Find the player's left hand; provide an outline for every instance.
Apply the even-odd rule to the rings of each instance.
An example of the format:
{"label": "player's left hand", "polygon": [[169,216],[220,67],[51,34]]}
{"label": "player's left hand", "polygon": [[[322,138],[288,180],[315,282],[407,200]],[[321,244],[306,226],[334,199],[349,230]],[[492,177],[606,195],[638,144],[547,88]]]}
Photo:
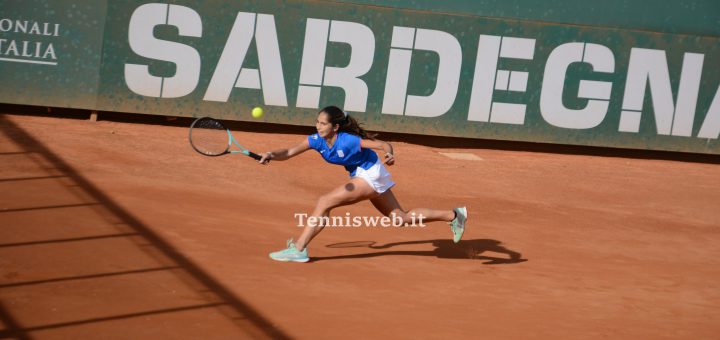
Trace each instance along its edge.
{"label": "player's left hand", "polygon": [[395,159],[393,155],[393,154],[388,153],[386,154],[385,155],[385,160],[383,163],[389,166],[391,166],[395,163]]}

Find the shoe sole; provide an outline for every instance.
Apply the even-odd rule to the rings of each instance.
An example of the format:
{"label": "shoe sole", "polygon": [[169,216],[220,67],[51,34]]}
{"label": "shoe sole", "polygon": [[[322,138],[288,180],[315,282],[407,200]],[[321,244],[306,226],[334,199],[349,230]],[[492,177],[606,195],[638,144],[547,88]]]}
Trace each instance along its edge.
{"label": "shoe sole", "polygon": [[309,258],[301,259],[278,259],[270,257],[273,260],[281,262],[292,262],[305,263],[309,261]]}

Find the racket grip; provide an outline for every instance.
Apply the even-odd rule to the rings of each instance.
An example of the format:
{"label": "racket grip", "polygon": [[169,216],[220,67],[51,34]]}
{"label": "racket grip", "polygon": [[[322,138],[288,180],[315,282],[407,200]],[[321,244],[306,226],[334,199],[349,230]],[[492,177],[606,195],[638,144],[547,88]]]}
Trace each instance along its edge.
{"label": "racket grip", "polygon": [[259,155],[255,153],[248,151],[248,156],[249,156],[257,160],[260,160],[262,157]]}

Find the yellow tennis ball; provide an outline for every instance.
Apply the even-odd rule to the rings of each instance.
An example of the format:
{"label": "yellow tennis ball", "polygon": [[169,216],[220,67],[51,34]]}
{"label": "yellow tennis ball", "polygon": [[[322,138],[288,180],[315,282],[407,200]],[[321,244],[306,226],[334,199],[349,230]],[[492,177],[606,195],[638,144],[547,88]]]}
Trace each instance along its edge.
{"label": "yellow tennis ball", "polygon": [[260,107],[255,107],[252,111],[252,116],[255,118],[261,118],[263,115],[263,109]]}

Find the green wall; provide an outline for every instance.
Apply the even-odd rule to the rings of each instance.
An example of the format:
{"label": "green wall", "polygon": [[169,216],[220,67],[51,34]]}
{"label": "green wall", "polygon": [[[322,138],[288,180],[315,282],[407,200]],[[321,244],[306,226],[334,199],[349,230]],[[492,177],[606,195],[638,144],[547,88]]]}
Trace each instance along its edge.
{"label": "green wall", "polygon": [[[255,0],[240,1],[208,0],[146,1],[0,0],[0,81],[9,86],[0,87],[0,102],[189,117],[208,116],[250,122],[252,106],[265,107],[264,122],[312,126],[319,107],[340,105],[372,130],[443,136],[720,154],[720,67],[720,39],[712,31],[717,29],[718,6],[709,2],[651,7],[642,1],[604,1],[601,8],[571,7],[571,1],[549,0],[541,5],[523,1],[431,2]],[[31,46],[45,50],[52,44],[52,54],[25,51]],[[56,32],[29,31],[32,26],[56,28]]]}
{"label": "green wall", "polygon": [[385,0],[333,0],[340,2],[397,8],[403,8],[444,13],[449,13],[556,23],[619,28],[667,33],[712,36],[720,36],[720,0],[692,0],[688,1],[666,0],[606,0],[594,2],[590,1],[566,0],[450,0],[441,1],[431,0],[396,1]]}

